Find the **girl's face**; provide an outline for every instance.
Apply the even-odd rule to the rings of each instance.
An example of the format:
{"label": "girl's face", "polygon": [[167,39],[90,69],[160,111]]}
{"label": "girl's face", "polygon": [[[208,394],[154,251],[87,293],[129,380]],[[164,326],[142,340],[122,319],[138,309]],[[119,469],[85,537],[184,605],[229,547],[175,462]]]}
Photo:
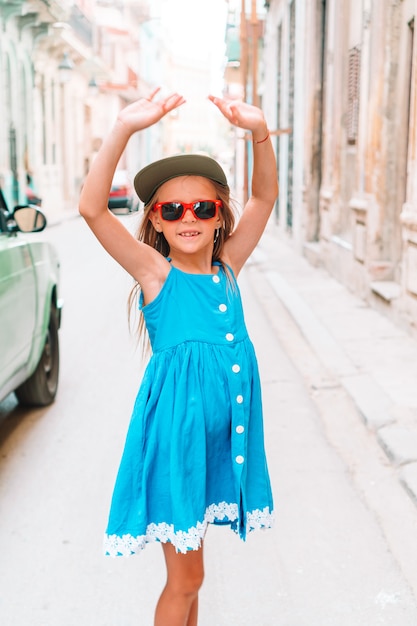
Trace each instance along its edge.
{"label": "girl's face", "polygon": [[[212,253],[215,230],[221,226],[221,214],[209,219],[200,219],[195,217],[189,208],[184,213],[181,219],[174,221],[163,220],[159,210],[150,212],[149,216],[155,229],[163,233],[170,247],[171,257],[176,251],[184,253],[195,253],[206,249]],[[204,200],[216,200],[216,192],[214,184],[206,178],[197,176],[181,176],[167,181],[158,189],[157,202],[178,202],[191,203]]]}

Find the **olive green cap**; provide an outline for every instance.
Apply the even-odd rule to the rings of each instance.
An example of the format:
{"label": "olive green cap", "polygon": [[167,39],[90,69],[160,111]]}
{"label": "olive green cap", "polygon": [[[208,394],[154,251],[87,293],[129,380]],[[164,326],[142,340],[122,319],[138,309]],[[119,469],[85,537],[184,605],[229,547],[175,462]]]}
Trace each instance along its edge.
{"label": "olive green cap", "polygon": [[144,204],[148,203],[158,188],[164,183],[171,179],[181,176],[191,175],[204,177],[216,182],[225,187],[228,186],[226,175],[220,165],[212,158],[204,155],[196,154],[182,154],[161,159],[146,166],[137,173],[134,179],[134,186],[137,194]]}

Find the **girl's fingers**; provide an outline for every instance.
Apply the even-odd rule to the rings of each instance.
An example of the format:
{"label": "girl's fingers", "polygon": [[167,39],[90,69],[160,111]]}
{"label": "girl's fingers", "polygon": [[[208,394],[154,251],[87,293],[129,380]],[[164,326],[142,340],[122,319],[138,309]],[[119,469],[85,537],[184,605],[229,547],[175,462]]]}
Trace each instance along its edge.
{"label": "girl's fingers", "polygon": [[240,108],[243,102],[228,98],[218,98],[213,96],[209,96],[209,98],[219,109],[228,120],[235,124],[243,121],[242,115],[240,115]]}
{"label": "girl's fingers", "polygon": [[[184,97],[177,93],[173,93],[163,98],[162,97],[159,101],[155,101],[154,104],[161,105],[164,107],[179,103],[185,102]],[[161,87],[157,87],[153,89],[148,97],[142,99],[152,103],[156,95],[161,91]]]}
{"label": "girl's fingers", "polygon": [[233,122],[233,114],[231,110],[230,109],[230,105],[228,104],[224,101],[217,98],[212,100],[212,101],[226,118],[230,121]]}
{"label": "girl's fingers", "polygon": [[233,102],[241,102],[241,100],[238,100],[229,96],[219,97],[210,94],[208,97],[211,101],[217,105],[223,104],[225,105],[229,104]]}
{"label": "girl's fingers", "polygon": [[166,98],[163,102],[163,108],[165,111],[169,111],[182,105],[185,101],[184,97],[179,94],[174,93],[176,94],[172,94]]}
{"label": "girl's fingers", "polygon": [[161,88],[159,86],[152,91],[151,92],[149,96],[148,100],[153,100],[153,99],[158,92],[159,92]]}
{"label": "girl's fingers", "polygon": [[183,96],[177,93],[174,93],[167,97],[166,100],[167,102],[172,101],[173,103],[184,102],[185,102],[185,100]]}
{"label": "girl's fingers", "polygon": [[225,117],[234,125],[249,130],[254,130],[263,120],[263,115],[261,109],[240,100],[229,98],[218,98],[210,95],[209,98],[218,108]]}

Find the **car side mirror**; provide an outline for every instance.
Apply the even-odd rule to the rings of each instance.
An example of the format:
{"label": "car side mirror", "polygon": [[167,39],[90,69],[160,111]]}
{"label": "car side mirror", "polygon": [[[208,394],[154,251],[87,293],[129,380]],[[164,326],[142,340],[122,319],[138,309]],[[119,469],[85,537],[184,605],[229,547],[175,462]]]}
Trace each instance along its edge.
{"label": "car side mirror", "polygon": [[14,209],[13,218],[19,231],[26,233],[41,232],[46,226],[46,217],[40,210],[32,206],[28,206],[18,206]]}

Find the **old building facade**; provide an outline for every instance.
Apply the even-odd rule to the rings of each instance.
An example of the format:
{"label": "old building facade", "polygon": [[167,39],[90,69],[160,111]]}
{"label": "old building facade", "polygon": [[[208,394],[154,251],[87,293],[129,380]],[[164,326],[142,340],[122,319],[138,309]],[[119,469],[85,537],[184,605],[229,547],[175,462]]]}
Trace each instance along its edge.
{"label": "old building facade", "polygon": [[290,232],[295,245],[311,262],[322,265],[353,291],[412,332],[417,332],[417,52],[414,34],[414,20],[417,9],[417,0],[271,0],[268,5],[265,37],[263,106],[279,128],[291,127],[292,131],[289,135],[278,135],[276,141],[281,187],[276,219],[281,230]]}
{"label": "old building facade", "polygon": [[[185,90],[186,82],[190,84],[187,109],[175,112],[145,132],[132,137],[119,165],[133,176],[143,164],[162,156],[182,151],[207,151],[221,158],[226,146],[225,140],[218,142],[218,121],[213,119],[214,106],[206,99],[210,92],[212,57],[203,59],[195,48],[193,58],[185,62],[177,57],[178,41],[170,32],[167,15],[174,10],[168,0],[125,0],[118,2],[106,0],[0,0],[0,183],[10,207],[27,201],[27,175],[40,198],[47,218],[63,211],[74,212],[85,175],[103,139],[109,131],[120,109],[141,96],[146,96],[157,86],[162,86],[164,92]],[[190,41],[189,33],[182,32],[180,42]],[[217,57],[223,53],[220,45]]]}
{"label": "old building facade", "polygon": [[[47,218],[58,212],[75,210],[83,181],[90,164],[121,108],[142,95],[148,94],[155,85],[155,79],[163,74],[159,66],[164,52],[148,0],[119,3],[102,0],[11,0],[0,0],[0,183],[10,207],[27,201],[27,175],[40,198]],[[122,158],[121,167],[134,171],[143,163],[162,153],[161,128],[154,128],[144,136],[134,136]]]}

